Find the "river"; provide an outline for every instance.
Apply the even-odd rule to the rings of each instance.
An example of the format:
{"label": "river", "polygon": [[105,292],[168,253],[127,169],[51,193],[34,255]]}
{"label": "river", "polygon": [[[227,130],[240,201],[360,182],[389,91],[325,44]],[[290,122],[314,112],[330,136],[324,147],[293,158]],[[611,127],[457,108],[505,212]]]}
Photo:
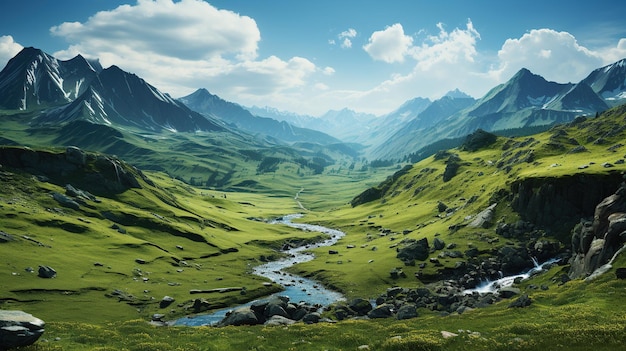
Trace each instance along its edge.
{"label": "river", "polygon": [[[312,280],[285,272],[284,269],[299,263],[311,261],[314,257],[311,253],[304,252],[313,248],[330,246],[334,244],[346,234],[341,231],[317,225],[291,222],[295,219],[301,218],[303,214],[291,214],[269,222],[270,224],[285,225],[305,231],[320,232],[329,236],[328,240],[309,245],[290,249],[285,252],[289,257],[258,266],[253,269],[254,274],[267,278],[274,282],[283,286],[285,290],[266,297],[279,296],[288,296],[292,302],[306,301],[309,305],[318,304],[325,306],[337,301],[344,300],[344,296],[338,292],[327,289],[319,283]],[[242,305],[218,310],[211,313],[186,317],[176,320],[172,325],[198,326],[215,324],[223,319],[228,311],[241,307],[248,306],[255,301]]]}

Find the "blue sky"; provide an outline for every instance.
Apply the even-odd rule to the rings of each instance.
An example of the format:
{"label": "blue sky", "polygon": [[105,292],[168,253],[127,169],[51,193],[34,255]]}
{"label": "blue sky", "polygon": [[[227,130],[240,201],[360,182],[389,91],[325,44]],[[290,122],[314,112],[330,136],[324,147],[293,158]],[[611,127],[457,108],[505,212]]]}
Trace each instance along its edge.
{"label": "blue sky", "polygon": [[325,0],[307,1],[285,0],[127,0],[11,0],[0,3],[0,63],[1,67],[24,46],[34,46],[61,59],[68,59],[79,53],[89,58],[99,58],[104,67],[115,65],[138,75],[161,90],[175,97],[185,96],[198,88],[205,88],[225,99],[245,105],[269,106],[303,114],[320,115],[330,109],[346,108],[380,115],[394,110],[407,100],[417,97],[436,99],[456,87],[478,99],[496,85],[504,82],[523,67],[550,80],[563,83],[579,81],[594,69],[626,57],[626,4],[623,0],[571,1],[530,0],[526,1],[419,1]]}

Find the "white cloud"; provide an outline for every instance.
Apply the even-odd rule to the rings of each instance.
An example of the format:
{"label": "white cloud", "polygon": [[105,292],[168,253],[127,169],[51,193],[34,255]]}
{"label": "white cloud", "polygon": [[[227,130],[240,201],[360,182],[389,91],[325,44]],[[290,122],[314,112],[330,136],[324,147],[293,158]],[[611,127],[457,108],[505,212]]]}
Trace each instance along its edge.
{"label": "white cloud", "polygon": [[330,76],[334,74],[335,73],[335,69],[331,67],[325,67],[322,71],[324,75]]}
{"label": "white cloud", "polygon": [[593,51],[579,44],[574,36],[567,32],[560,32],[550,29],[534,29],[516,39],[507,39],[497,54],[498,66],[489,73],[498,80],[502,81],[509,78],[522,68],[527,68],[532,72],[540,75],[549,80],[562,83],[569,82],[578,82],[587,76],[592,70],[601,66],[606,63],[601,52]]}
{"label": "white cloud", "polygon": [[[358,33],[355,29],[351,28],[347,29],[349,30],[344,31],[337,35],[337,36],[341,43],[341,48],[346,49],[348,49],[352,47],[352,39],[356,37]],[[335,45],[338,43],[333,39],[331,39],[327,41],[331,45]]]}
{"label": "white cloud", "polygon": [[349,29],[340,33],[339,36],[340,39],[345,38],[352,38],[356,37],[357,33],[356,29],[350,28]]}
{"label": "white cloud", "polygon": [[352,43],[350,39],[345,37],[341,45],[342,48],[350,48],[352,47]]}
{"label": "white cloud", "polygon": [[226,10],[217,9],[203,0],[138,0],[135,5],[123,5],[109,11],[98,12],[83,23],[67,22],[50,28],[51,35],[65,38],[71,45],[65,50],[54,53],[56,57],[67,59],[79,54],[93,58],[99,58],[104,67],[116,65],[141,77],[158,88],[175,96],[183,96],[200,87],[205,87],[232,101],[247,103],[239,97],[257,96],[267,102],[269,96],[305,85],[308,77],[316,72],[316,66],[306,58],[295,57],[285,60],[272,56],[262,59],[258,58],[258,45],[262,37],[254,19]]}
{"label": "white cloud", "polygon": [[23,49],[23,46],[15,42],[12,36],[8,35],[0,36],[0,70],[5,67],[9,60],[12,58]]}
{"label": "white cloud", "polygon": [[363,46],[363,49],[375,60],[383,61],[389,63],[400,62],[404,62],[404,57],[408,54],[413,42],[413,38],[404,34],[403,28],[401,24],[397,23],[388,27],[381,31],[376,31],[371,35],[367,44]]}

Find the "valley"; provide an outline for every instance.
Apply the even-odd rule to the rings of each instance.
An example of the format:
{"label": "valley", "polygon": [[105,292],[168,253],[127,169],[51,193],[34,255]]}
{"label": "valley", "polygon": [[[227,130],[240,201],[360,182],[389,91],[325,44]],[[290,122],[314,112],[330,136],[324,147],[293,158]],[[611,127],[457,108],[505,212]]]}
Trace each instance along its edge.
{"label": "valley", "polygon": [[[623,61],[594,72],[581,84],[558,85],[524,70],[476,101],[456,91],[429,108],[424,100],[413,100],[420,113],[406,105],[399,109],[414,116],[385,129],[383,115],[370,125],[372,133],[358,138],[323,131],[255,115],[204,90],[177,101],[136,76],[115,67],[103,69],[80,57],[62,62],[37,49],[26,48],[0,72],[0,277],[0,308],[26,311],[47,322],[43,339],[24,350],[181,350],[278,349],[475,350],[614,349],[625,342],[622,302],[626,292],[626,256],[617,254],[626,242],[624,233],[626,150],[626,105],[601,98],[618,88],[604,86],[598,72],[624,75]],[[279,279],[287,274],[306,278],[344,296],[345,300],[310,308],[316,323],[280,320],[276,325],[225,326],[221,328],[165,326],[173,320],[247,304],[295,310],[299,301],[254,302],[284,291]],[[544,261],[555,260],[537,275],[515,281],[510,289],[485,294],[463,294],[483,282],[526,271]],[[256,268],[286,259],[298,262],[271,279],[253,274]],[[313,246],[334,234],[315,229],[314,224],[344,232],[331,247]],[[297,212],[303,215],[291,221],[306,224],[306,231],[272,221]],[[312,259],[295,259],[288,250],[303,249]],[[63,72],[86,72],[80,84]],[[35,76],[46,84],[28,84],[23,76]],[[268,320],[272,317],[249,307],[248,312]],[[572,105],[574,101],[585,101],[585,112]]]}

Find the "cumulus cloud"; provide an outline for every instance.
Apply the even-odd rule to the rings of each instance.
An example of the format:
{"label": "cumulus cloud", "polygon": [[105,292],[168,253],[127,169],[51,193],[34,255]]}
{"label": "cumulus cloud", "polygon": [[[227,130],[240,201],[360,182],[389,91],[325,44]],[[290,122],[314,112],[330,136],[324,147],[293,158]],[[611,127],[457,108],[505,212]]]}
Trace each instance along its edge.
{"label": "cumulus cloud", "polygon": [[371,35],[367,44],[363,46],[363,49],[375,60],[383,61],[388,63],[403,62],[406,55],[408,54],[413,43],[413,38],[409,36],[405,35],[402,25],[397,23],[388,27],[381,31],[376,31]]}
{"label": "cumulus cloud", "polygon": [[339,34],[339,38],[343,40],[341,46],[341,47],[346,49],[352,47],[352,41],[351,39],[356,37],[357,33],[356,29],[350,28],[346,31],[343,31],[343,32]]}
{"label": "cumulus cloud", "polygon": [[507,39],[498,52],[497,57],[499,65],[489,73],[499,80],[506,80],[520,69],[525,68],[550,80],[558,82],[578,82],[587,76],[592,70],[601,66],[606,62],[600,52],[591,50],[579,44],[574,36],[567,32],[560,32],[550,29],[535,29],[515,39]]}
{"label": "cumulus cloud", "polygon": [[126,70],[137,74],[162,90],[176,96],[186,95],[201,86],[219,92],[222,97],[236,100],[239,94],[257,94],[266,95],[302,86],[308,76],[317,71],[315,65],[305,58],[295,57],[284,60],[275,56],[262,59],[258,58],[258,47],[261,37],[260,32],[254,19],[227,10],[219,9],[202,0],[138,0],[135,5],[123,5],[109,11],[98,12],[84,22],[67,22],[50,28],[51,34],[63,38],[71,44],[67,49],[54,53],[56,57],[67,59],[79,54],[93,58],[99,58],[103,66],[117,65]]}
{"label": "cumulus cloud", "polygon": [[23,49],[23,46],[16,42],[15,42],[13,37],[9,35],[0,36],[0,70],[5,67],[9,60],[12,58]]}

